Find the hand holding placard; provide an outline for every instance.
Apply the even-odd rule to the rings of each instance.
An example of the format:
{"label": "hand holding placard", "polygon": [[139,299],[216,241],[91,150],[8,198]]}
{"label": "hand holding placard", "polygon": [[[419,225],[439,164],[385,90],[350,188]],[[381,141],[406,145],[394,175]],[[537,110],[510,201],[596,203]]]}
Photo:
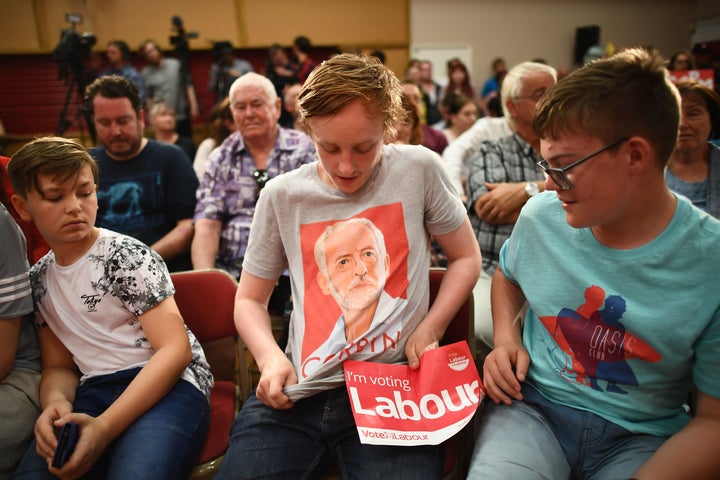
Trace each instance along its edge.
{"label": "hand holding placard", "polygon": [[395,365],[347,360],[344,365],[346,384],[361,442],[366,444],[407,445],[440,444],[461,430],[471,419],[485,394],[477,369],[466,342],[459,342],[426,352],[421,358],[420,368],[412,370],[406,365]]}

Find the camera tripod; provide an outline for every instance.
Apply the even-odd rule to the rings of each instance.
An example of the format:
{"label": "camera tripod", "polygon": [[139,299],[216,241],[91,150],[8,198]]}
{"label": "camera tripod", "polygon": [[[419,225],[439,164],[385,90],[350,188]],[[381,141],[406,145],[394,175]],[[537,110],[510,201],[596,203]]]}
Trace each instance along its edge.
{"label": "camera tripod", "polygon": [[[85,143],[85,139],[83,125],[83,119],[93,145],[96,143],[96,134],[92,120],[89,115],[83,104],[83,99],[85,88],[85,80],[82,73],[82,68],[73,68],[71,73],[65,100],[60,114],[58,126],[55,135],[62,136],[68,128],[77,122],[79,126],[81,140]],[[75,86],[77,90],[79,104],[76,113],[72,119],[68,119],[68,108],[72,99]]]}

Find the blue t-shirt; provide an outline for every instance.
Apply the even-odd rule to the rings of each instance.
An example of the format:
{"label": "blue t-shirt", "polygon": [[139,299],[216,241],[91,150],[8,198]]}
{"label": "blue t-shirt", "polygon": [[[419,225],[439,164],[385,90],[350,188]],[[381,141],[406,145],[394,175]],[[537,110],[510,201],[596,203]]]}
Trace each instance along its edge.
{"label": "blue t-shirt", "polygon": [[694,382],[706,394],[720,399],[720,383],[716,380],[720,365],[720,292],[716,284],[720,263],[720,222],[690,204],[686,198],[678,195],[676,212],[665,230],[653,240],[638,248],[623,250],[609,248],[598,242],[588,228],[575,229],[566,223],[565,214],[555,192],[545,192],[528,201],[509,239],[501,250],[501,267],[504,274],[522,288],[530,305],[524,319],[523,342],[532,360],[526,380],[544,396],[557,403],[592,412],[633,432],[671,436],[688,422],[689,418],[682,407]]}
{"label": "blue t-shirt", "polygon": [[[150,139],[138,155],[130,160],[116,161],[109,157],[104,147],[90,148],[90,153],[96,161],[99,169],[98,202],[99,206],[96,225],[133,237],[150,246],[173,229],[179,220],[192,219],[196,203],[197,177],[187,156],[179,147]],[[191,269],[189,253],[167,262],[170,271]]]}

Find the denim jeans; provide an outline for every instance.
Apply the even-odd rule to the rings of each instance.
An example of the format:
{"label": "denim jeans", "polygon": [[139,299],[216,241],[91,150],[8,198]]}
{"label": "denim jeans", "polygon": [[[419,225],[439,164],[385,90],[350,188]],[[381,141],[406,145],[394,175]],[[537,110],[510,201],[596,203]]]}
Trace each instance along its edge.
{"label": "denim jeans", "polygon": [[364,445],[360,443],[345,386],[298,401],[290,410],[276,410],[263,404],[252,394],[235,420],[231,433],[230,443],[216,480],[235,479],[308,479],[319,478],[335,463],[339,475],[345,479],[358,479],[369,480],[378,479],[409,480],[442,478],[443,462],[443,446],[421,446],[413,447]]}
{"label": "denim jeans", "polygon": [[[165,397],[128,427],[106,450],[95,465],[84,478],[121,480],[160,479],[174,480],[187,477],[194,466],[203,446],[209,423],[209,405],[203,394],[193,385],[181,378]],[[78,388],[73,408],[73,412],[84,413],[96,417],[104,411],[117,399],[140,370],[136,368],[90,379]],[[21,479],[46,479],[55,477],[49,473],[46,461],[37,455],[34,439],[23,458],[14,478]]]}
{"label": "denim jeans", "polygon": [[668,438],[657,436],[633,433],[592,413],[555,404],[546,399],[526,383],[522,387],[523,401],[514,401],[511,406],[490,404],[484,409],[467,479],[496,479],[601,480],[628,479],[660,446]]}

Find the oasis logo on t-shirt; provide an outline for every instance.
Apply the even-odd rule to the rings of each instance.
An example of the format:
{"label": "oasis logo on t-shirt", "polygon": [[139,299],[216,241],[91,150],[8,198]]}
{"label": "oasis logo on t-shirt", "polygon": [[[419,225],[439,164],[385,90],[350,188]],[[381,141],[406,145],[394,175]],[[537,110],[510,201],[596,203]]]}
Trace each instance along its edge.
{"label": "oasis logo on t-shirt", "polygon": [[94,312],[98,310],[96,308],[101,299],[99,294],[95,294],[93,295],[82,295],[81,298],[83,300],[83,304],[87,306],[87,312]]}

